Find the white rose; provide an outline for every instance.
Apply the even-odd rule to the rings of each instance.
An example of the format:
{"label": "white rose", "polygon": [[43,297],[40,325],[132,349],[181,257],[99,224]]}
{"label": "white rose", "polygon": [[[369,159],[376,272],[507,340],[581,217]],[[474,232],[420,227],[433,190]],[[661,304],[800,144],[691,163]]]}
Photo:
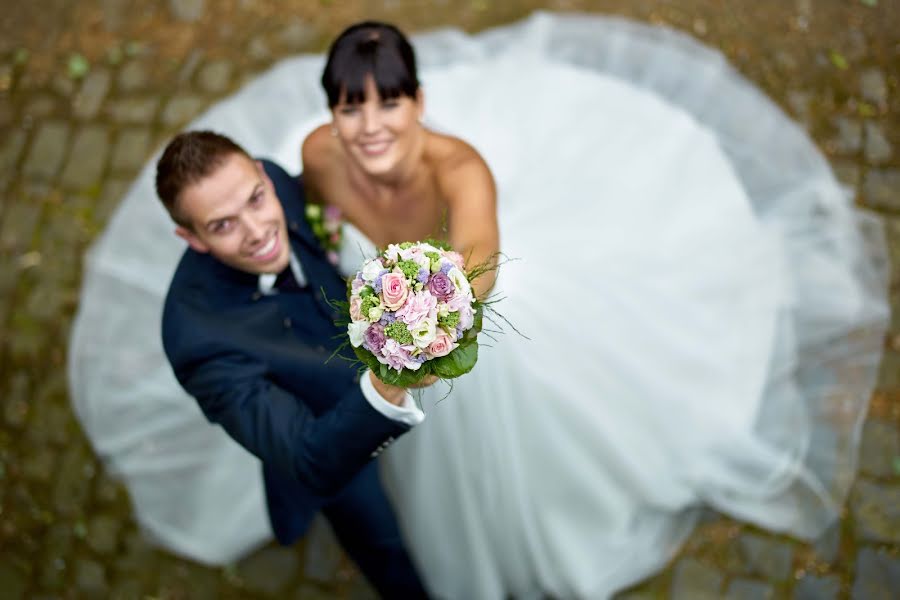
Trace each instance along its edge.
{"label": "white rose", "polygon": [[360,346],[364,340],[364,335],[369,326],[369,323],[365,321],[353,321],[348,326],[348,333],[351,345],[355,348]]}
{"label": "white rose", "polygon": [[435,340],[437,333],[437,319],[429,316],[423,319],[414,327],[410,329],[415,346],[421,349],[425,349]]}
{"label": "white rose", "polygon": [[380,304],[371,308],[370,308],[367,315],[370,322],[375,322],[379,320],[383,314],[384,310],[384,305]]}
{"label": "white rose", "polygon": [[471,287],[464,273],[458,267],[453,267],[447,272],[447,276],[455,286],[459,295],[469,295],[471,291]]}
{"label": "white rose", "polygon": [[400,258],[401,249],[398,244],[389,244],[387,248],[383,254],[388,260],[392,261],[396,261]]}
{"label": "white rose", "polygon": [[370,261],[367,261],[363,267],[362,272],[363,279],[371,284],[384,269],[382,263],[377,258]]}

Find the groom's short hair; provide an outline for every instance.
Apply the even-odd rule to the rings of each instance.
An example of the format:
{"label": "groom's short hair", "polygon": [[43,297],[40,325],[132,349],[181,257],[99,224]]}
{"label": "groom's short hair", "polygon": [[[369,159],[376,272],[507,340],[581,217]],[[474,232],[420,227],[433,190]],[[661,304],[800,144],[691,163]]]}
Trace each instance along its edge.
{"label": "groom's short hair", "polygon": [[184,227],[190,228],[191,224],[181,216],[177,205],[179,197],[183,190],[210,175],[225,162],[228,157],[234,154],[240,154],[250,158],[244,149],[228,137],[208,130],[181,132],[169,142],[157,163],[156,178],[155,182],[157,194],[174,222]]}

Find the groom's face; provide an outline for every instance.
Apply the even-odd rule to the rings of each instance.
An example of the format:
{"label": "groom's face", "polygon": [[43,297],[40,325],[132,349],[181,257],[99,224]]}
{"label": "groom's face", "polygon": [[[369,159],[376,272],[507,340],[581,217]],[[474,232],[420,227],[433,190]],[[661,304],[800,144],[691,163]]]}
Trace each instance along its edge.
{"label": "groom's face", "polygon": [[235,153],[227,156],[222,164],[206,177],[184,189],[178,196],[178,212],[190,226],[177,228],[176,233],[188,242],[195,251],[209,253],[220,261],[236,269],[254,274],[279,273],[289,264],[290,249],[284,213],[271,181],[266,175],[261,165],[244,155]]}

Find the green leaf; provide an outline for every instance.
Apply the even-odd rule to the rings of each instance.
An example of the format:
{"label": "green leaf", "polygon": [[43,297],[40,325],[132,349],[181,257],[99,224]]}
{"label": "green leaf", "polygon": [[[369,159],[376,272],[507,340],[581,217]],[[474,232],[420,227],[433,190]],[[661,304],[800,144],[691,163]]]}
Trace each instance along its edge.
{"label": "green leaf", "polygon": [[892,464],[894,472],[896,475],[900,475],[900,456],[894,456],[892,460]]}
{"label": "green leaf", "polygon": [[868,7],[876,7],[878,3],[878,0],[860,0],[862,4]]}
{"label": "green leaf", "polygon": [[440,240],[433,238],[426,238],[423,242],[431,245],[439,249],[450,251],[454,248],[446,241]]}
{"label": "green leaf", "polygon": [[477,361],[478,349],[478,344],[474,341],[468,344],[460,346],[446,356],[435,359],[431,361],[434,374],[443,379],[449,379],[461,376],[471,371]]}
{"label": "green leaf", "polygon": [[431,373],[431,369],[427,364],[423,364],[418,370],[403,369],[399,372],[378,361],[374,355],[360,346],[353,349],[359,360],[365,364],[380,380],[388,384],[400,387],[409,387],[419,382],[427,375]]}
{"label": "green leaf", "polygon": [[386,366],[378,361],[374,355],[360,346],[353,349],[358,359],[362,362],[380,378],[383,379],[383,375],[382,371]]}
{"label": "green leaf", "polygon": [[834,66],[841,70],[846,70],[849,66],[847,59],[838,51],[833,49],[829,51],[829,57],[831,61]]}

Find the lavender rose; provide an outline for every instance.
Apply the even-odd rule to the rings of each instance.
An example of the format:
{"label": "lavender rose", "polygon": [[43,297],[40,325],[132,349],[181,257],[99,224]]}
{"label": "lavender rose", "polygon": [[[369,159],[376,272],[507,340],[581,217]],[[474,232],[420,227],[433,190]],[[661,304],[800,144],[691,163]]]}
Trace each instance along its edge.
{"label": "lavender rose", "polygon": [[442,301],[446,301],[453,296],[456,290],[455,286],[449,277],[444,272],[438,272],[432,276],[428,283],[428,289],[432,295]]}
{"label": "lavender rose", "polygon": [[381,350],[385,343],[384,327],[379,323],[374,323],[365,331],[364,338],[364,342],[368,350],[374,353],[380,353]]}

